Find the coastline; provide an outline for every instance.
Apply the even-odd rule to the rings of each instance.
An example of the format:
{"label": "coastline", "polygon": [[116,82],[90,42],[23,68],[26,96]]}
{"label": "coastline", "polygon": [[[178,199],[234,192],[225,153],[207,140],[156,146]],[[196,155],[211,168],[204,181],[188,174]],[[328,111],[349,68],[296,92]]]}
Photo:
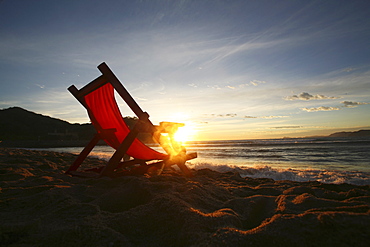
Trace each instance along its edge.
{"label": "coastline", "polygon": [[[237,172],[220,173],[206,169],[195,171],[194,178],[185,178],[172,171],[156,177],[136,177],[130,176],[117,178],[83,179],[62,174],[76,157],[72,154],[18,149],[0,148],[0,181],[1,185],[0,202],[0,213],[2,221],[0,228],[0,239],[3,246],[142,246],[150,244],[152,246],[243,246],[250,245],[261,246],[265,245],[278,246],[369,246],[370,240],[370,186],[359,186],[347,184],[324,184],[317,182],[276,181],[269,179],[241,177]],[[104,164],[102,160],[88,158],[87,164],[92,166]]]}

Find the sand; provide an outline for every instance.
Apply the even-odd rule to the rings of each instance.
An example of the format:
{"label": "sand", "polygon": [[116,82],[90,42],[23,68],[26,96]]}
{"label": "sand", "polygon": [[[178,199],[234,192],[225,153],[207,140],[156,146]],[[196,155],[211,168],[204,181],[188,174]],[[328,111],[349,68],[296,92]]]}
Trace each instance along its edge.
{"label": "sand", "polygon": [[[241,178],[238,173],[219,173],[207,169],[196,171],[194,178],[185,178],[174,172],[168,172],[160,176],[150,177],[145,176],[95,179],[73,177],[63,174],[76,156],[69,154],[50,152],[0,148],[0,246],[7,246],[357,246],[370,246],[370,186],[358,186],[346,184],[335,185],[310,182],[275,181],[271,179]],[[87,163],[92,166],[105,163],[96,159],[89,159]]]}

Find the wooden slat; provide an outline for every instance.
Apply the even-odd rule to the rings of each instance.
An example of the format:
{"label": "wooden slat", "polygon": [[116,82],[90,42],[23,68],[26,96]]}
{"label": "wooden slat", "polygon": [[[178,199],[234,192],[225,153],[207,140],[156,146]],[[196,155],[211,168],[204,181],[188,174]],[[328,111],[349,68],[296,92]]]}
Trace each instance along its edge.
{"label": "wooden slat", "polygon": [[149,118],[149,114],[143,111],[126,89],[121,83],[119,80],[105,63],[103,63],[98,66],[98,68],[101,72],[108,80],[113,86],[121,97],[123,98],[126,103],[137,116],[140,120],[147,120],[150,122],[148,119]]}
{"label": "wooden slat", "polygon": [[78,91],[78,97],[83,97],[94,91],[108,82],[107,78],[103,75],[101,75],[94,80],[89,83],[80,89]]}
{"label": "wooden slat", "polygon": [[74,162],[69,168],[66,172],[67,174],[73,171],[76,171],[89,154],[98,142],[100,139],[100,138],[99,134],[95,134],[94,138],[93,138],[81,152],[77,158]]}
{"label": "wooden slat", "polygon": [[114,170],[118,167],[121,160],[128,150],[135,139],[137,137],[138,133],[136,129],[132,129],[128,134],[109,160],[107,165],[106,166],[102,171],[100,176],[109,176],[113,175]]}

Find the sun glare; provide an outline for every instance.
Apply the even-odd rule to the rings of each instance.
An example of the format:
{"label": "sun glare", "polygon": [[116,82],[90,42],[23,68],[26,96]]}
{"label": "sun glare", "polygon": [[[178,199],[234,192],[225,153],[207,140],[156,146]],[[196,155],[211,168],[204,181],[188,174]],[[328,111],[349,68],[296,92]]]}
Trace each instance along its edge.
{"label": "sun glare", "polygon": [[193,126],[192,122],[188,121],[189,117],[187,114],[182,113],[178,112],[170,116],[171,121],[185,124],[185,126],[181,127],[180,126],[174,135],[175,142],[176,141],[181,143],[185,143],[185,142],[194,140],[196,132],[194,125]]}
{"label": "sun glare", "polygon": [[183,143],[187,141],[189,141],[193,139],[194,135],[194,127],[193,129],[190,125],[186,125],[186,123],[184,127],[180,127],[177,131],[174,136],[175,141]]}

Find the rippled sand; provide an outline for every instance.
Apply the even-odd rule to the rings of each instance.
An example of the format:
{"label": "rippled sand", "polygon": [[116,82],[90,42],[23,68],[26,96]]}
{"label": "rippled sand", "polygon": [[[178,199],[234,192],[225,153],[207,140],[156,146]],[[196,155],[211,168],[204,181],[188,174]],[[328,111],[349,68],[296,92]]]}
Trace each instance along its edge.
{"label": "rippled sand", "polygon": [[[172,171],[156,177],[132,177],[90,179],[67,176],[63,173],[75,158],[73,154],[0,148],[0,183],[1,187],[0,200],[0,246],[268,246],[370,246],[370,186],[358,186],[346,184],[335,185],[311,182],[276,181],[268,179],[241,178],[238,173],[220,173],[206,169],[195,171],[194,178],[186,178]],[[103,160],[89,159],[87,164],[93,166],[104,164]]]}

